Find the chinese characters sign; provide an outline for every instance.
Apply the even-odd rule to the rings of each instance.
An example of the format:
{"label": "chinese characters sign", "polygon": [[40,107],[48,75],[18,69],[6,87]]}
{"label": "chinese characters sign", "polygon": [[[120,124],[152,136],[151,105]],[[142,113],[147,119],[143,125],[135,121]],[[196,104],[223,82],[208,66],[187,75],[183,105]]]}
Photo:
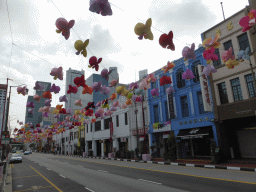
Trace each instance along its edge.
{"label": "chinese characters sign", "polygon": [[170,119],[175,119],[175,116],[173,104],[173,95],[172,91],[169,95],[168,93],[168,97],[169,109]]}
{"label": "chinese characters sign", "polygon": [[212,107],[210,97],[210,89],[208,84],[208,80],[204,73],[203,72],[204,66],[202,65],[198,65],[198,72],[200,79],[201,90],[202,94],[202,98],[204,106],[204,110],[207,111],[212,111]]}
{"label": "chinese characters sign", "polygon": [[110,122],[110,137],[114,136],[113,135],[113,122]]}

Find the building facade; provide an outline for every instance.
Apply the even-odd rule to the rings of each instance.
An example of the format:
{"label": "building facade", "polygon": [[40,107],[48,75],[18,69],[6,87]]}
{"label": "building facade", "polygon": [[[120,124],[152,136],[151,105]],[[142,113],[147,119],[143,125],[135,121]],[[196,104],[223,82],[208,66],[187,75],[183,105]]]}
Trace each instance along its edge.
{"label": "building facade", "polygon": [[[40,101],[40,102],[34,100],[33,97],[34,96],[28,96],[27,102],[33,102],[34,104],[34,114],[29,114],[28,112],[28,108],[26,108],[25,124],[28,124],[26,123],[30,122],[35,126],[36,124],[40,124],[43,120],[42,113],[37,111],[40,109],[40,108],[45,106],[44,102],[48,99],[46,98],[42,98],[43,93],[47,91],[51,88],[51,83],[47,82],[36,81],[40,84],[43,85],[44,89],[42,91],[38,90],[37,89],[35,93],[40,96],[41,96]],[[26,130],[27,131],[31,128],[27,127]]]}
{"label": "building facade", "polygon": [[[196,56],[195,60],[190,59],[185,62],[183,58],[173,61],[175,67],[167,72],[165,75],[171,77],[172,81],[172,84],[166,85],[160,87],[160,79],[163,75],[163,71],[160,69],[154,72],[157,79],[157,81],[151,84],[151,89],[148,90],[148,100],[150,111],[150,121],[149,125],[150,141],[151,150],[152,157],[163,157],[163,154],[168,152],[167,141],[170,133],[175,135],[177,146],[177,156],[183,158],[192,157],[194,158],[203,156],[210,158],[210,143],[214,140],[217,144],[217,136],[215,124],[213,123],[214,115],[212,108],[205,110],[204,101],[202,101],[207,99],[202,92],[201,82],[203,77],[199,73],[200,66],[206,66],[206,61],[202,55],[204,48],[200,46],[195,52]],[[195,78],[190,80],[182,80],[182,74],[189,68],[194,74]],[[159,88],[159,96],[153,97],[150,92],[154,88]],[[170,94],[166,94],[166,89],[171,86],[172,86],[175,91]],[[165,126],[164,122],[171,120],[171,124]],[[209,96],[210,102],[211,100],[211,96]]]}
{"label": "building facade", "polygon": [[242,27],[238,24],[240,19],[248,14],[248,9],[246,7],[225,20],[202,33],[202,41],[207,38],[213,36],[218,32],[221,36],[219,40],[221,47],[215,51],[219,54],[219,60],[214,63],[217,72],[210,77],[210,83],[212,90],[212,94],[215,117],[215,122],[219,137],[218,141],[220,149],[221,159],[242,158],[256,158],[256,150],[255,152],[256,142],[255,138],[256,136],[256,123],[255,119],[256,107],[256,95],[255,82],[254,84],[252,69],[255,75],[255,54],[250,56],[250,60],[245,60],[232,69],[228,69],[225,65],[221,57],[224,50],[228,50],[231,46],[233,48],[233,52],[236,58],[239,51],[244,50],[249,46],[251,54],[255,49],[255,45],[252,45],[252,34],[253,29],[242,33]]}

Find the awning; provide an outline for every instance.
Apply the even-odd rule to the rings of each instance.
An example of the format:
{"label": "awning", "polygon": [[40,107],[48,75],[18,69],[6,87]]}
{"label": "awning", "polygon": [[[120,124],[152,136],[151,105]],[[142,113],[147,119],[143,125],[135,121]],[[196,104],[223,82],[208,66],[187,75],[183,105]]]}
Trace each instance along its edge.
{"label": "awning", "polygon": [[179,132],[177,136],[178,137],[182,138],[183,137],[195,138],[199,136],[208,135],[210,134],[211,128],[205,127],[200,128],[186,129],[179,130]]}

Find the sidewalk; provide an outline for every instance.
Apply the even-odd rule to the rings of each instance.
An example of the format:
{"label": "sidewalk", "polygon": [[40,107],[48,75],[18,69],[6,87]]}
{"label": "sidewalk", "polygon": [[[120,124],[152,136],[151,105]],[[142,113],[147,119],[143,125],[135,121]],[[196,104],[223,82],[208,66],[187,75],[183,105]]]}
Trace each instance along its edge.
{"label": "sidewalk", "polygon": [[[184,162],[184,159],[177,160],[174,162],[169,162],[159,159],[157,160],[159,161],[140,161],[135,158],[133,159],[116,158],[98,157],[92,157],[86,156],[85,158],[90,158],[105,159],[110,160],[127,161],[145,163],[151,163],[158,164],[171,165],[182,166],[199,167],[203,168],[222,169],[230,170],[243,171],[247,171],[256,172],[256,162],[251,162],[237,161],[230,162],[218,164],[212,164],[212,162],[208,160],[192,160],[186,159]],[[77,155],[60,155],[62,156],[82,157],[80,158],[84,158],[81,156]]]}
{"label": "sidewalk", "polygon": [[11,158],[11,154],[9,154],[7,159],[6,162],[6,174],[4,175],[3,182],[3,192],[12,192],[12,178],[11,174],[12,176],[11,164],[9,162],[9,158]]}

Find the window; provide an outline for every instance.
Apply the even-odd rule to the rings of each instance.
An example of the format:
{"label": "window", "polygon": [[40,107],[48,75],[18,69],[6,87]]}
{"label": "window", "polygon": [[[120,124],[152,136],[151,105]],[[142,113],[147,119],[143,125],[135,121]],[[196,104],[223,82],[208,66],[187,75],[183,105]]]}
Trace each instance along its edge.
{"label": "window", "polygon": [[126,112],[125,115],[125,125],[128,125],[128,116]]}
{"label": "window", "polygon": [[225,82],[218,84],[218,88],[220,100],[221,104],[225,104],[229,102],[228,99],[226,88]]}
{"label": "window", "polygon": [[119,127],[119,117],[120,116],[116,115],[116,127]]}
{"label": "window", "polygon": [[221,61],[219,51],[219,49],[215,49],[215,53],[218,57],[218,60],[213,60],[213,63],[214,67],[221,65]]}
{"label": "window", "polygon": [[90,125],[90,132],[92,132],[92,122]]}
{"label": "window", "polygon": [[179,99],[181,100],[181,105],[182,117],[188,117],[189,116],[189,112],[188,105],[187,96],[183,96]]}
{"label": "window", "polygon": [[107,118],[109,119],[104,119],[104,129],[109,129],[110,127],[110,123],[112,120],[112,118]]}
{"label": "window", "polygon": [[158,123],[159,122],[159,118],[158,105],[154,105],[153,107],[154,113],[154,123]]}
{"label": "window", "polygon": [[199,81],[199,80],[198,65],[201,64],[200,61],[197,61],[193,63],[192,67],[192,71],[195,77],[193,80],[194,83],[195,81],[195,83]]}
{"label": "window", "polygon": [[252,74],[247,75],[245,76],[247,84],[247,86],[249,93],[250,98],[252,98],[256,96],[255,92],[256,90],[255,89],[255,85],[253,79]]}
{"label": "window", "polygon": [[200,91],[197,92],[197,97],[199,109],[199,114],[201,114],[205,113],[204,108],[202,94],[202,92]]}
{"label": "window", "polygon": [[152,89],[156,88],[156,82],[151,82],[151,85]]}
{"label": "window", "polygon": [[181,88],[185,86],[185,81],[186,80],[182,79],[182,75],[184,71],[183,70],[181,67],[180,69],[178,69],[176,74],[177,86],[179,88]]}
{"label": "window", "polygon": [[101,121],[96,121],[95,124],[95,131],[100,131],[101,129]]}
{"label": "window", "polygon": [[232,80],[231,79],[231,83],[234,99],[234,101],[238,101],[243,100],[241,88],[239,78],[237,78]]}
{"label": "window", "polygon": [[242,34],[243,35],[238,36],[238,40],[240,48],[240,50],[244,50],[245,51],[248,46],[249,48],[249,55],[251,52],[250,45],[248,39],[247,33],[246,32]]}
{"label": "window", "polygon": [[224,45],[224,49],[226,50],[230,50],[229,49],[231,46],[233,50],[233,54],[234,56],[234,51],[232,43],[232,41],[230,40],[226,42],[222,45]]}
{"label": "window", "polygon": [[165,103],[165,107],[166,121],[170,120],[169,119],[169,117],[168,104],[166,100],[165,102],[164,105]]}

